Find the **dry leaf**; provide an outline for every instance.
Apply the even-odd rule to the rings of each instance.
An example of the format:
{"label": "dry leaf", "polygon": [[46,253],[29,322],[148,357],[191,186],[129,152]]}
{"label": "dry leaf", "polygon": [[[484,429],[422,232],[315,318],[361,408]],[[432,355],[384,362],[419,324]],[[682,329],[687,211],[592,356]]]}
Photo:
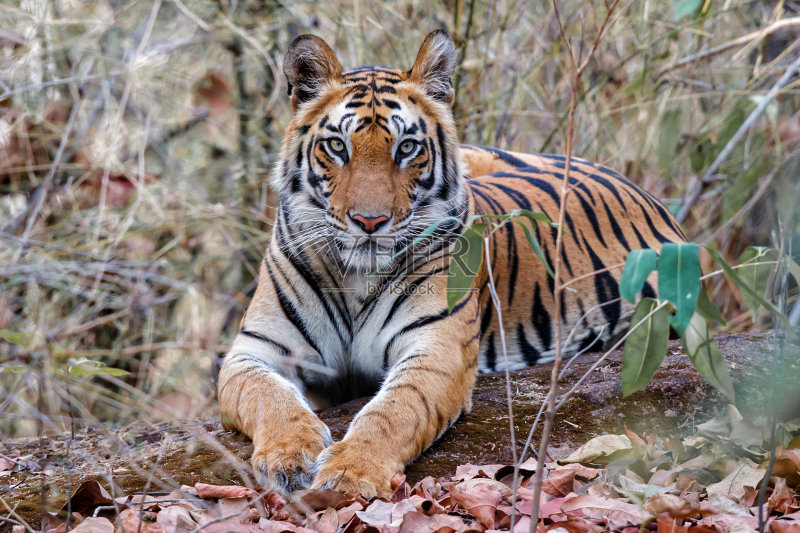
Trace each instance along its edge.
{"label": "dry leaf", "polygon": [[768,500],[768,506],[771,511],[776,511],[780,513],[786,513],[794,499],[794,492],[788,487],[785,479],[780,477],[772,477],[770,480],[773,486],[773,490]]}
{"label": "dry leaf", "polygon": [[62,506],[61,511],[67,511],[76,512],[86,516],[92,516],[96,508],[100,506],[112,506],[114,502],[110,495],[96,480],[84,481],[73,494],[69,501]]}
{"label": "dry leaf", "polygon": [[395,504],[390,503],[379,500],[374,500],[366,510],[362,511],[358,511],[355,513],[362,522],[379,528],[385,525],[391,525],[392,521],[392,511],[394,508]]}
{"label": "dry leaf", "polygon": [[493,529],[495,525],[495,514],[497,506],[503,497],[501,493],[488,487],[486,484],[479,484],[467,490],[461,490],[456,487],[451,488],[450,498],[460,505],[479,520],[486,528]]}
{"label": "dry leaf", "polygon": [[632,449],[632,445],[630,439],[625,435],[609,435],[601,435],[590,440],[567,457],[566,459],[559,461],[559,464],[578,463],[593,463],[600,459],[607,457],[616,452]]}
{"label": "dry leaf", "polygon": [[607,526],[612,529],[639,524],[648,516],[637,506],[620,499],[605,498],[589,494],[584,494],[568,500],[562,504],[561,510],[567,512],[581,511],[586,517],[602,519]]}
{"label": "dry leaf", "polygon": [[178,505],[171,505],[161,510],[157,516],[157,521],[168,533],[183,533],[193,531],[198,525],[188,508]]}
{"label": "dry leaf", "polygon": [[741,461],[734,470],[721,481],[712,485],[708,486],[706,490],[709,495],[721,495],[738,502],[745,496],[745,486],[756,487],[763,478],[765,473],[765,469],[760,467],[756,468],[744,461]]}
{"label": "dry leaf", "polygon": [[114,533],[114,524],[106,518],[102,517],[94,518],[90,517],[83,520],[77,527],[70,529],[71,532],[78,533]]}
{"label": "dry leaf", "polygon": [[119,514],[122,533],[163,533],[164,529],[161,524],[139,519],[139,512],[131,509],[126,509]]}
{"label": "dry leaf", "polygon": [[200,498],[240,498],[245,497],[253,493],[251,489],[241,486],[223,486],[200,483],[196,483],[194,487],[197,493]]}
{"label": "dry leaf", "polygon": [[690,515],[696,510],[691,503],[676,495],[663,493],[651,495],[647,500],[645,506],[645,510],[652,515],[659,515],[666,514],[674,518],[684,518]]}

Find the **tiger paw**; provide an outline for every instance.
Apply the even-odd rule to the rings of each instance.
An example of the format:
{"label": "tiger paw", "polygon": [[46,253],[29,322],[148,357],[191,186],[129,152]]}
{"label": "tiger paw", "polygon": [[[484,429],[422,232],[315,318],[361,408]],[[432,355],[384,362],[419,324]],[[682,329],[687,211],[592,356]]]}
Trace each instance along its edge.
{"label": "tiger paw", "polygon": [[390,479],[396,473],[403,470],[403,464],[397,464],[387,457],[376,457],[373,451],[369,450],[362,444],[344,441],[340,441],[326,448],[319,456],[317,461],[318,471],[312,485],[313,488],[326,488],[333,489],[343,492],[358,492],[368,499],[376,496],[384,498],[390,498],[392,494]]}
{"label": "tiger paw", "polygon": [[309,417],[309,420],[291,425],[291,429],[284,432],[286,438],[266,440],[263,444],[258,438],[251,461],[257,483],[266,488],[286,493],[296,490],[308,488],[316,472],[317,457],[332,441],[329,428],[315,417]]}

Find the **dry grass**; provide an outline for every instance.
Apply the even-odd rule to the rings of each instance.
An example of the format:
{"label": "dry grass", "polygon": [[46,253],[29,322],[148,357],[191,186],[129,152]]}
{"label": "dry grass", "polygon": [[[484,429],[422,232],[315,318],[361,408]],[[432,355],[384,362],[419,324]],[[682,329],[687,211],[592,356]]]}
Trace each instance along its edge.
{"label": "dry grass", "polygon": [[[464,141],[529,152],[561,152],[570,91],[559,32],[549,3],[524,1],[374,2],[275,3],[271,2],[79,2],[30,0],[0,10],[0,329],[21,334],[17,344],[0,343],[0,435],[29,435],[68,427],[71,396],[73,415],[87,422],[157,420],[165,415],[151,406],[165,404],[191,416],[211,410],[209,372],[232,335],[254,285],[254,277],[270,231],[270,206],[275,202],[266,180],[289,112],[280,66],[288,42],[299,33],[315,32],[336,48],[345,66],[376,63],[408,67],[426,32],[444,25],[453,31],[463,53],[455,112]],[[675,19],[673,2],[624,1],[585,74],[577,112],[573,153],[617,168],[675,208],[730,136],[736,110],[747,113],[800,52],[798,1],[712,1],[705,15]],[[791,161],[800,144],[800,95],[795,77],[699,198],[684,226],[691,239],[713,243],[734,260],[747,244],[769,244],[777,215],[797,209],[797,183]],[[584,53],[604,12],[602,1],[559,1],[566,32],[577,54]],[[749,317],[722,283],[713,295],[737,329],[750,327]],[[131,371],[125,377],[76,375],[83,358]],[[765,37],[740,38],[777,22],[784,29]],[[721,52],[703,58],[703,52],[732,41]]]}

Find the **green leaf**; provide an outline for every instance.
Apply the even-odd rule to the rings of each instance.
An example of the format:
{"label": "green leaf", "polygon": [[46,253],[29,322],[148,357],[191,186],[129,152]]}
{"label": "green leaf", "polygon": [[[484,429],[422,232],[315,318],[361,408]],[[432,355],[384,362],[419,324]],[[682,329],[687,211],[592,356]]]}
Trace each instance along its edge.
{"label": "green leaf", "polygon": [[9,365],[0,367],[0,373],[20,374],[26,371],[28,368],[23,365]]}
{"label": "green leaf", "polygon": [[529,227],[521,220],[514,220],[512,221],[522,227],[527,240],[531,248],[543,264],[548,274],[552,277],[554,277],[554,273],[547,261],[539,244],[538,240]]}
{"label": "green leaf", "polygon": [[635,302],[635,298],[642,290],[647,278],[656,267],[658,258],[657,252],[653,249],[643,249],[641,250],[631,250],[627,257],[620,281],[619,287],[621,296],[631,302]]}
{"label": "green leaf", "polygon": [[68,370],[69,376],[78,377],[88,375],[99,375],[99,374],[115,376],[123,376],[129,374],[129,372],[125,370],[117,368],[105,366],[102,362],[85,359],[82,359],[69,366]]}
{"label": "green leaf", "polygon": [[540,222],[546,222],[552,226],[557,227],[557,223],[552,221],[545,213],[541,212],[535,212],[525,209],[514,209],[511,213],[511,217],[524,217],[528,219],[533,223]]}
{"label": "green leaf", "polygon": [[676,307],[676,315],[668,317],[670,322],[680,335],[684,331],[694,313],[700,289],[700,276],[701,272],[697,245],[693,243],[664,243],[658,261],[658,290],[660,298],[671,302]]}
{"label": "green leaf", "polygon": [[710,254],[714,260],[721,268],[728,278],[738,286],[742,291],[743,296],[746,294],[760,305],[762,305],[777,316],[783,321],[787,328],[790,328],[791,326],[787,318],[775,305],[768,301],[745,282],[731,266],[727,262],[718,251],[709,246],[704,247]]}
{"label": "green leaf", "polygon": [[669,331],[668,312],[665,305],[651,316],[645,319],[647,315],[657,308],[658,302],[651,298],[643,298],[636,307],[629,328],[630,334],[625,342],[623,354],[621,377],[623,393],[626,396],[643,388],[650,382],[655,372],[663,361],[668,347]]}
{"label": "green leaf", "polygon": [[642,91],[648,78],[649,70],[646,64],[644,68],[634,74],[630,83],[625,87],[624,92],[625,96],[631,96],[638,93]]}
{"label": "green leaf", "polygon": [[[409,244],[393,255],[386,263],[388,265],[407,251],[415,246],[434,233],[439,226],[448,221],[457,221],[459,224],[462,223],[461,219],[453,216],[449,216],[435,222],[424,230]],[[477,216],[472,217],[476,218]]]}
{"label": "green leaf", "polygon": [[678,20],[685,17],[689,15],[693,15],[698,9],[701,6],[702,0],[675,0],[675,6],[674,19]]}
{"label": "green leaf", "polygon": [[694,173],[700,174],[713,162],[714,154],[713,144],[708,135],[703,135],[701,138],[697,139],[690,153],[690,158],[691,168]]}
{"label": "green leaf", "polygon": [[452,312],[456,304],[472,289],[475,278],[480,270],[482,260],[483,242],[483,235],[489,223],[477,223],[469,227],[454,243],[454,251],[451,258],[447,283],[447,296],[448,312]]}
{"label": "green leaf", "polygon": [[658,132],[658,164],[659,168],[662,172],[666,172],[671,166],[674,161],[681,133],[681,108],[668,110],[663,113],[660,120],[661,122]]}
{"label": "green leaf", "polygon": [[31,340],[23,333],[19,332],[15,332],[3,329],[0,329],[0,339],[2,339],[9,343],[18,345],[23,346],[28,346]]}
{"label": "green leaf", "polygon": [[722,165],[720,173],[727,176],[727,186],[723,195],[722,210],[722,215],[725,220],[731,219],[751,197],[761,177],[775,167],[772,159],[764,149],[765,139],[763,132],[755,132],[748,137],[748,141],[738,146],[728,160]]}
{"label": "green leaf", "polygon": [[[763,297],[767,289],[767,284],[772,273],[775,269],[777,265],[771,264],[757,264],[777,260],[776,251],[761,247],[748,247],[741,255],[738,262],[740,266],[738,272],[742,280],[755,292]],[[748,293],[743,292],[742,296],[754,319],[760,305],[759,300]]]}
{"label": "green leaf", "polygon": [[698,314],[694,314],[682,337],[684,349],[698,373],[723,394],[733,403],[735,398],[733,386],[727,367],[721,353],[714,340],[704,318]]}
{"label": "green leaf", "polygon": [[727,324],[727,323],[714,303],[709,298],[704,288],[701,287],[698,297],[697,306],[697,312],[706,319],[718,322],[723,326]]}
{"label": "green leaf", "polygon": [[[729,113],[724,119],[718,136],[717,145],[718,151],[722,150],[739,129],[755,106],[749,98],[740,98],[734,105],[733,109]],[[714,154],[715,157],[719,154]]]}

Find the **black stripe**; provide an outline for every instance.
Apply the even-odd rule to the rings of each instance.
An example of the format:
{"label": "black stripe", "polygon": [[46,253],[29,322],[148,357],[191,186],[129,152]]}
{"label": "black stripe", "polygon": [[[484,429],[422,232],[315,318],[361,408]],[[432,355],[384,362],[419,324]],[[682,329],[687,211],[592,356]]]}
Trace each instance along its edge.
{"label": "black stripe", "polygon": [[650,247],[636,227],[636,225],[632,222],[631,221],[631,226],[636,235],[640,245],[641,250],[642,249],[646,249]]}
{"label": "black stripe", "polygon": [[384,370],[388,370],[389,366],[389,353],[394,344],[400,337],[409,332],[436,322],[443,319],[456,314],[473,298],[475,292],[471,292],[463,300],[454,306],[452,313],[448,313],[447,307],[435,315],[428,315],[418,318],[404,327],[392,337],[386,346],[384,353]]}
{"label": "black stripe", "polygon": [[[329,320],[335,328],[341,341],[345,343],[349,341],[350,327],[351,327],[349,314],[345,305],[330,301],[322,291],[319,277],[303,263],[297,260],[294,256],[290,254],[288,260],[305,281],[306,285],[310,287],[319,300],[323,307]],[[345,323],[346,330],[348,335],[342,333],[339,326],[340,322],[335,317],[331,305],[335,306],[341,321]],[[299,251],[305,256],[303,250]]]}
{"label": "black stripe", "polygon": [[290,353],[289,349],[284,345],[273,340],[263,336],[257,333],[241,328],[240,333],[246,336],[260,341],[270,345],[279,351],[282,356],[288,356]]}
{"label": "black stripe", "polygon": [[616,237],[619,242],[623,245],[625,249],[630,250],[628,243],[619,225],[616,220],[616,217],[612,213],[604,198],[601,195],[601,201],[605,209],[609,222]]}
{"label": "black stripe", "polygon": [[310,333],[302,319],[288,297],[281,289],[277,281],[272,268],[268,261],[265,261],[266,266],[274,288],[278,297],[279,303],[284,314],[294,327],[298,330],[309,345],[319,354],[324,365],[325,363],[324,355],[321,353],[313,339],[311,338]]}
{"label": "black stripe", "polygon": [[487,339],[486,363],[490,371],[496,371],[496,349],[494,341],[494,337],[495,333],[492,331]]}
{"label": "black stripe", "polygon": [[438,198],[445,200],[449,198],[453,179],[451,175],[451,170],[448,165],[449,155],[446,149],[446,139],[441,124],[437,123],[437,138],[440,151],[442,174],[442,183],[437,195]]}
{"label": "black stripe", "polygon": [[438,267],[422,276],[411,281],[404,287],[400,294],[395,300],[384,321],[382,329],[386,327],[393,317],[395,313],[410,296],[419,285],[433,275],[440,273],[446,269],[443,267]]}
{"label": "black stripe", "polygon": [[540,357],[538,350],[528,342],[525,333],[523,323],[517,323],[517,335],[518,347],[526,362],[530,366],[535,365]]}
{"label": "black stripe", "polygon": [[552,344],[552,319],[547,309],[542,302],[540,284],[536,282],[534,288],[534,292],[531,312],[532,314],[532,324],[536,330],[538,336],[542,347],[544,351],[549,350]]}
{"label": "black stripe", "polygon": [[597,238],[603,246],[607,248],[601,229],[600,229],[598,220],[594,210],[577,190],[575,190],[574,194],[578,199],[584,211],[585,216],[589,221]]}
{"label": "black stripe", "polygon": [[[598,304],[606,303],[619,298],[619,292],[617,282],[609,272],[602,272],[594,275],[595,283],[595,290]],[[620,317],[621,307],[621,303],[618,301],[613,304],[603,305],[602,310],[609,324],[609,335],[613,334]],[[595,271],[603,270],[606,266],[594,252],[587,242],[587,249]]]}
{"label": "black stripe", "polygon": [[[479,145],[474,145],[479,149],[490,152],[494,154],[498,155],[499,159],[506,163],[511,165],[515,167],[522,167],[529,166],[529,164],[517,158],[505,151],[490,147]],[[468,145],[468,149],[473,147]]]}

